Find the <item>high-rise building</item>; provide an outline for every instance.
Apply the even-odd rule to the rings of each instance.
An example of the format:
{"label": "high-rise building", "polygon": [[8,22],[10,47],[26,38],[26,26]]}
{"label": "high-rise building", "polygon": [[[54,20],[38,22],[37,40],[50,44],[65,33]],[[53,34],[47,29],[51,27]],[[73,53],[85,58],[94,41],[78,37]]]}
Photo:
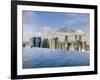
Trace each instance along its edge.
{"label": "high-rise building", "polygon": [[46,39],[43,39],[42,46],[42,48],[49,48],[49,42],[48,38],[44,38]]}
{"label": "high-rise building", "polygon": [[30,43],[32,47],[40,47],[41,43],[41,37],[33,37],[31,38],[30,39]]}
{"label": "high-rise building", "polygon": [[68,50],[80,51],[84,51],[89,50],[89,44],[88,46],[87,41],[82,39],[84,34],[81,32],[76,33],[78,32],[55,32],[54,35],[52,35],[46,34],[46,37],[41,37],[43,36],[39,37],[34,37],[30,38],[30,43],[32,47],[38,47],[45,48],[56,49],[65,50],[70,51]]}

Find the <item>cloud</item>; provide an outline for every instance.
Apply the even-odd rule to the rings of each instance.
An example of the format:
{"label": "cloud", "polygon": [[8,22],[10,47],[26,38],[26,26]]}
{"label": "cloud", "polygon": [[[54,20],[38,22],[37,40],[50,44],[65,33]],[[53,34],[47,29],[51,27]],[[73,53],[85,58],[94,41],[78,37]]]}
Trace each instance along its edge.
{"label": "cloud", "polygon": [[37,26],[35,23],[35,22],[37,19],[37,17],[36,12],[32,11],[23,11],[22,14],[22,18],[23,22],[22,20],[23,24],[22,22],[23,26],[23,32],[29,32],[30,31],[31,32],[35,30],[36,30],[36,26]]}
{"label": "cloud", "polygon": [[29,32],[35,31],[39,31],[41,29],[38,27],[39,26],[34,23],[30,24],[23,24],[23,31],[31,31]]}
{"label": "cloud", "polygon": [[[82,29],[83,31],[85,30],[84,27],[89,27],[90,26],[90,17],[88,13],[68,13],[66,14],[66,20],[65,20],[66,28],[73,29],[73,30]],[[84,29],[84,30],[83,30]]]}
{"label": "cloud", "polygon": [[75,13],[77,14],[73,13],[71,14],[66,14],[66,23],[76,25],[78,24],[83,25],[89,25],[89,14],[85,13],[83,14]]}
{"label": "cloud", "polygon": [[45,28],[44,26],[42,32],[45,33],[52,33],[54,30],[47,26]]}
{"label": "cloud", "polygon": [[37,16],[35,12],[31,11],[24,11],[22,12],[23,24],[30,24],[36,20],[37,18]]}

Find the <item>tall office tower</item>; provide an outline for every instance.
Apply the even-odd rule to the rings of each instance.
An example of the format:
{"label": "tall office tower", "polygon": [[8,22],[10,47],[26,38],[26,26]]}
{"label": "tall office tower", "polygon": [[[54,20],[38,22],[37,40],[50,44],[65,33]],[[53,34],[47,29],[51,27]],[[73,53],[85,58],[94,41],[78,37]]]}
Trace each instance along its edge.
{"label": "tall office tower", "polygon": [[49,43],[48,38],[44,39],[43,38],[42,47],[45,48],[49,48]]}
{"label": "tall office tower", "polygon": [[65,36],[65,42],[68,42],[68,36]]}
{"label": "tall office tower", "polygon": [[36,37],[36,47],[40,47],[41,43],[41,37]]}
{"label": "tall office tower", "polygon": [[55,49],[58,49],[59,45],[58,44],[58,37],[56,37],[55,40]]}
{"label": "tall office tower", "polygon": [[74,51],[74,42],[71,42],[70,49],[70,51]]}
{"label": "tall office tower", "polygon": [[82,39],[82,35],[79,35],[79,51],[82,51],[83,46]]}
{"label": "tall office tower", "polygon": [[75,35],[75,41],[77,41],[77,35]]}
{"label": "tall office tower", "polygon": [[90,51],[90,47],[88,43],[87,46],[87,51]]}
{"label": "tall office tower", "polygon": [[50,39],[51,45],[51,49],[53,49],[53,38]]}
{"label": "tall office tower", "polygon": [[65,50],[67,50],[68,44],[68,36],[65,36],[65,43],[64,41],[65,45]]}
{"label": "tall office tower", "polygon": [[84,41],[84,51],[86,51],[86,45],[87,45],[86,41]]}
{"label": "tall office tower", "polygon": [[78,51],[78,37],[79,36],[75,35],[75,39],[74,46],[74,50]]}
{"label": "tall office tower", "polygon": [[61,41],[57,42],[59,43],[59,50],[61,50]]}
{"label": "tall office tower", "polygon": [[31,47],[40,47],[41,45],[41,37],[33,37],[29,39],[31,40],[30,41]]}
{"label": "tall office tower", "polygon": [[61,43],[61,51],[62,49],[62,41]]}
{"label": "tall office tower", "polygon": [[65,50],[65,43],[63,41],[61,44],[61,49],[64,50]]}
{"label": "tall office tower", "polygon": [[52,49],[55,49],[55,38],[52,38]]}
{"label": "tall office tower", "polygon": [[54,49],[56,49],[56,38],[54,38]]}
{"label": "tall office tower", "polygon": [[70,49],[71,44],[72,43],[68,42],[67,50],[69,51]]}
{"label": "tall office tower", "polygon": [[82,36],[80,34],[79,36],[79,40],[81,41],[82,40]]}
{"label": "tall office tower", "polygon": [[51,40],[51,49],[53,49],[53,38],[51,38],[50,42]]}
{"label": "tall office tower", "polygon": [[30,38],[29,42],[31,46],[31,48],[34,47],[36,47],[36,43],[35,40],[36,42],[36,37],[31,37],[33,38]]}
{"label": "tall office tower", "polygon": [[49,46],[49,48],[53,49],[52,48],[52,39],[50,38],[48,38]]}

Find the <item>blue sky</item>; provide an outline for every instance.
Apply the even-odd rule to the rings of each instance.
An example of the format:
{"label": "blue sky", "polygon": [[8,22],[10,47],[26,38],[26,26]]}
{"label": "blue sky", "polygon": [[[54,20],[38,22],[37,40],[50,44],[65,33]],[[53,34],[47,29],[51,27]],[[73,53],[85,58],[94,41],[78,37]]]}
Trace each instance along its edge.
{"label": "blue sky", "polygon": [[23,20],[23,29],[24,31],[28,31],[32,32],[33,31],[37,32],[41,32],[42,29],[46,27],[48,27],[54,30],[58,30],[58,29],[62,28],[70,30],[70,29],[75,30],[81,30],[86,33],[87,37],[89,37],[89,32],[90,34],[89,30],[90,26],[89,22],[90,24],[90,15],[87,13],[69,13],[53,12],[44,12],[28,11],[23,11],[22,15],[23,14],[22,18]]}

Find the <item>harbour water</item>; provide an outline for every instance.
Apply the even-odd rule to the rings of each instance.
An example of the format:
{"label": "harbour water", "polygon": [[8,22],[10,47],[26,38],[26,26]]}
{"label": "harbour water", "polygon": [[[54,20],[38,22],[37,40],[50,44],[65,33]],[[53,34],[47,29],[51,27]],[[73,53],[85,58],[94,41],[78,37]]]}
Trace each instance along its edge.
{"label": "harbour water", "polygon": [[85,52],[73,51],[69,51],[59,50],[44,48],[39,48],[33,47],[35,48],[30,48],[24,47],[26,48],[23,48],[22,60],[23,66],[24,69],[35,68],[40,68],[55,67],[66,67],[81,66],[89,66],[90,54],[89,52]]}

